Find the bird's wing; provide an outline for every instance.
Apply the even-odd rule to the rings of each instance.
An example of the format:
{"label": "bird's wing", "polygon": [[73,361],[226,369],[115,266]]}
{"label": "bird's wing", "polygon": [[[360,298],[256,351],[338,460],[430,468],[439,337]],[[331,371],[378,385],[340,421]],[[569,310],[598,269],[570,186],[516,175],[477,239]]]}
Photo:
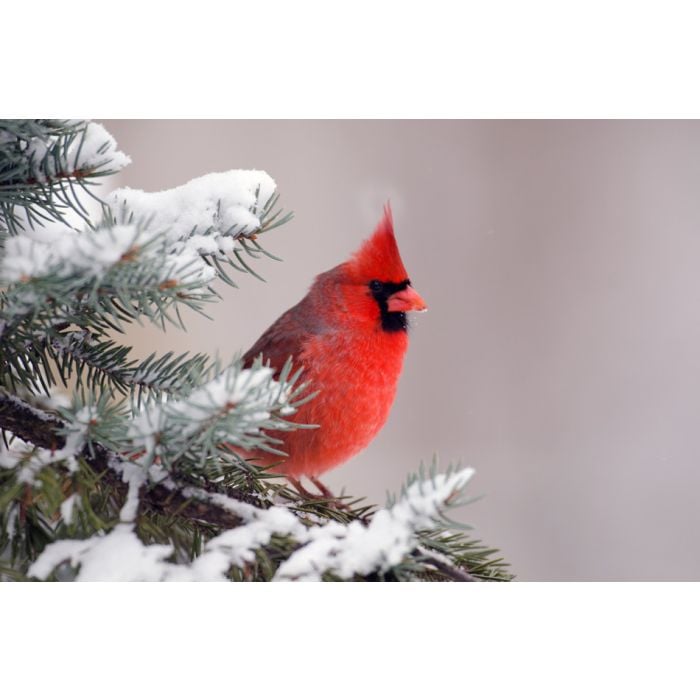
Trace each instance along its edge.
{"label": "bird's wing", "polygon": [[266,330],[256,342],[242,357],[243,367],[250,367],[255,359],[262,354],[264,364],[268,363],[276,370],[275,379],[277,376],[291,355],[294,364],[298,365],[298,359],[311,332],[304,321],[303,315],[299,314],[298,307],[294,307],[282,315],[275,323]]}

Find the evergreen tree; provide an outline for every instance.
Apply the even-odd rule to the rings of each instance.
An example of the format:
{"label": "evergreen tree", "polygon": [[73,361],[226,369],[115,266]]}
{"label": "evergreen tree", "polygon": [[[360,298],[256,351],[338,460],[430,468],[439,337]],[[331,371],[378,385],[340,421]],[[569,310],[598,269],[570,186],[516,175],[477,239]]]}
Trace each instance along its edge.
{"label": "evergreen tree", "polygon": [[[291,218],[279,208],[273,180],[265,172],[239,171],[207,175],[168,192],[150,194],[123,188],[102,199],[91,190],[130,162],[103,127],[93,122],[54,120],[0,121],[0,481],[0,579],[85,580],[508,580],[510,576],[498,553],[466,535],[464,528],[448,518],[447,511],[463,503],[471,469],[420,470],[384,508],[364,504],[362,499],[317,500],[295,492],[286,481],[243,460],[235,450],[256,448],[284,454],[265,431],[303,429],[294,424],[295,407],[315,397],[300,371],[288,363],[275,379],[272,369],[258,364],[244,370],[238,362],[196,355],[153,354],[139,361],[120,340],[133,321],[182,326],[180,311],[185,306],[201,313],[216,299],[215,280],[235,286],[235,275],[254,274],[255,259],[268,254],[259,240]],[[87,196],[101,202],[99,221],[87,213]],[[70,401],[56,389],[71,387]]]}

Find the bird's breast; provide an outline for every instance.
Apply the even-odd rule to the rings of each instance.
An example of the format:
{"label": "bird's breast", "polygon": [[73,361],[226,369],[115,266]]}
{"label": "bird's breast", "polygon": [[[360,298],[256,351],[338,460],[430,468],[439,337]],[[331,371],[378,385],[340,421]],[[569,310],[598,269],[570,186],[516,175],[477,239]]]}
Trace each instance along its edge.
{"label": "bird's breast", "polygon": [[320,334],[306,344],[297,362],[304,367],[303,378],[310,383],[309,390],[319,392],[317,396],[299,409],[294,418],[295,422],[318,425],[318,429],[296,431],[284,434],[285,450],[290,455],[280,471],[292,475],[317,475],[346,460],[367,446],[386,422],[394,399],[408,341],[405,333],[391,334],[378,330],[376,334]]}

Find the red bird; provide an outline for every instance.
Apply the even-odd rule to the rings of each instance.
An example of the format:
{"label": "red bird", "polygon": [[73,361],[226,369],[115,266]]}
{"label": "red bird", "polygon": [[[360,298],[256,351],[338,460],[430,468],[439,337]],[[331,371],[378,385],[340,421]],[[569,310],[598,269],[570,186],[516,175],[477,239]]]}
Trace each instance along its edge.
{"label": "red bird", "polygon": [[327,498],[333,496],[317,478],[323,472],[344,462],[367,446],[386,422],[396,391],[408,342],[406,312],[427,310],[426,303],[412,287],[401,259],[394,235],[391,211],[388,205],[374,233],[349,260],[317,276],[307,295],[273,324],[243,357],[243,366],[250,366],[259,355],[273,367],[280,369],[291,355],[295,367],[303,367],[303,378],[318,395],[300,407],[295,415],[296,422],[321,426],[316,429],[269,433],[285,443],[280,448],[289,455],[282,460],[262,451],[245,454],[259,464],[272,467],[272,471],[283,474],[306,496],[311,496],[300,484],[298,477],[307,476]]}

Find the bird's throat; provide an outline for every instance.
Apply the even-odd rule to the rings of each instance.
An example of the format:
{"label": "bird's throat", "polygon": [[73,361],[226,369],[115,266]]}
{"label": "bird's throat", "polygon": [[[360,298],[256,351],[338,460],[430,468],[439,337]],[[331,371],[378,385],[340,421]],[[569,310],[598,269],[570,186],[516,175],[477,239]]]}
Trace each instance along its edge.
{"label": "bird's throat", "polygon": [[389,312],[385,302],[383,307],[380,303],[381,324],[383,330],[387,332],[406,332],[408,328],[408,320],[405,312],[397,311],[393,312]]}
{"label": "bird's throat", "polygon": [[392,333],[397,332],[406,332],[408,328],[408,322],[405,311],[389,311],[388,304],[389,297],[394,293],[404,289],[409,285],[409,280],[407,279],[399,283],[384,282],[381,286],[381,290],[373,291],[372,295],[378,305],[380,313],[381,326],[384,331]]}

